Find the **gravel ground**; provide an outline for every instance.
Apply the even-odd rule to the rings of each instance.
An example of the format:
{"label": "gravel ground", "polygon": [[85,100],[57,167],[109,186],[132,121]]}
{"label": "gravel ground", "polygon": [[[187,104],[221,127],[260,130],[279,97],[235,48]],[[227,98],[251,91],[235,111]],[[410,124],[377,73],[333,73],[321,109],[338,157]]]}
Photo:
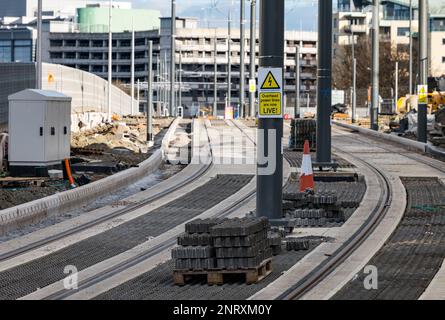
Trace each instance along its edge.
{"label": "gravel ground", "polygon": [[184,166],[180,165],[171,165],[163,164],[159,170],[148,176],[141,179],[129,186],[119,191],[101,198],[99,198],[87,205],[81,207],[58,216],[49,217],[39,223],[30,225],[24,228],[18,230],[12,231],[4,236],[0,236],[0,243],[6,241],[16,238],[67,220],[78,216],[82,214],[113,203],[117,202],[143,190],[147,189],[172,176],[184,168]]}
{"label": "gravel ground", "polygon": [[227,283],[221,286],[211,286],[207,285],[205,279],[198,279],[191,281],[185,286],[176,286],[173,281],[173,276],[174,262],[171,260],[156,267],[154,269],[96,297],[97,300],[113,300],[117,299],[122,300],[245,300],[268,285],[281,276],[281,274],[290,268],[317,246],[313,245],[308,250],[300,251],[283,251],[280,255],[273,257],[272,266],[273,270],[271,274],[257,284],[248,285],[244,283],[242,277],[235,276],[226,278]]}
{"label": "gravel ground", "polygon": [[407,190],[408,200],[407,208],[401,222],[386,243],[367,264],[377,267],[378,277],[377,290],[365,290],[364,281],[367,274],[362,270],[332,298],[342,300],[417,300],[426,289],[441,266],[445,257],[445,186],[435,178],[402,178],[403,183]]}

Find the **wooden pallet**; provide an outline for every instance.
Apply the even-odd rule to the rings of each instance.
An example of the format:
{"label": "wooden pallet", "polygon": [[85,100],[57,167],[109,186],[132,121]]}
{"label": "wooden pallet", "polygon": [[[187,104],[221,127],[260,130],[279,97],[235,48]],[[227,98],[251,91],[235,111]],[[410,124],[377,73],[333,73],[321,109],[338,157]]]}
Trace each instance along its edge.
{"label": "wooden pallet", "polygon": [[255,268],[249,269],[225,270],[227,269],[203,270],[174,270],[174,283],[181,286],[185,285],[188,279],[198,276],[206,276],[208,285],[224,285],[224,275],[245,275],[245,283],[249,285],[254,284],[259,282],[268,276],[272,271],[272,259],[267,259],[259,266]]}

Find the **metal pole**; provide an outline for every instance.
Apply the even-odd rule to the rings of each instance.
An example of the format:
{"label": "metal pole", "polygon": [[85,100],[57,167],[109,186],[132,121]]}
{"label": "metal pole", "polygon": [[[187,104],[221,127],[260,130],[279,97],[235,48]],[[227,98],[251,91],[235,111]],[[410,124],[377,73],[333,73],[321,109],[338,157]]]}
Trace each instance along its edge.
{"label": "metal pole", "polygon": [[161,115],[160,108],[160,54],[157,55],[156,70],[156,80],[157,84],[156,89],[156,97],[157,113],[159,117]]}
{"label": "metal pole", "polygon": [[355,37],[353,32],[351,33],[352,39],[352,53],[353,73],[353,79],[352,104],[352,111],[351,122],[354,123],[356,122],[356,100],[357,94],[356,96],[357,84],[357,61],[355,57]]}
{"label": "metal pole", "polygon": [[213,113],[213,117],[216,118],[217,118],[217,107],[218,103],[217,98],[217,38],[215,35],[214,44],[214,96]]}
{"label": "metal pole", "polygon": [[150,40],[148,44],[148,79],[147,84],[148,82],[147,91],[148,94],[147,99],[147,114],[146,112],[147,118],[147,142],[153,141],[152,126],[152,114],[153,100],[152,79],[153,81],[152,72],[152,59],[153,61],[152,54],[153,54],[152,49],[153,45],[153,41]]}
{"label": "metal pole", "polygon": [[351,119],[352,123],[355,123],[356,121],[356,116],[357,96],[357,60],[355,57],[353,60],[353,83],[352,102],[352,115]]}
{"label": "metal pole", "polygon": [[42,89],[42,1],[44,0],[38,0],[37,24],[37,38],[36,67],[36,88],[40,90]]}
{"label": "metal pole", "polygon": [[409,12],[410,10],[409,30],[409,94],[412,95],[413,93],[413,46],[412,31],[412,27],[413,11],[412,0],[410,0],[409,6],[410,6]]}
{"label": "metal pole", "polygon": [[228,68],[227,77],[227,99],[228,107],[231,107],[231,80],[231,40],[232,42],[231,35],[231,8],[229,8],[228,27],[228,55],[227,70]]}
{"label": "metal pole", "polygon": [[[419,85],[427,85],[428,81],[428,23],[428,0],[419,0],[419,68]],[[427,142],[427,103],[418,103],[418,141],[425,143]]]}
{"label": "metal pole", "polygon": [[[260,118],[258,121],[258,129],[263,132],[263,139],[258,139],[258,144],[257,151],[266,154],[270,157],[275,156],[275,169],[273,173],[269,175],[257,173],[257,182],[256,211],[258,216],[262,216],[274,219],[281,219],[283,215],[282,210],[282,205],[283,157],[282,150],[283,118]],[[271,67],[284,68],[284,13],[285,7],[284,0],[264,0],[260,2],[260,67]],[[274,144],[269,145],[269,135],[276,134]],[[258,171],[265,166],[259,163],[257,165]],[[257,159],[264,158],[264,155],[258,154]],[[269,166],[271,161],[269,158]]]}
{"label": "metal pole", "polygon": [[372,87],[371,102],[370,125],[372,130],[378,130],[378,124],[379,98],[379,37],[380,19],[379,15],[380,9],[380,0],[373,0],[373,8],[372,47]]}
{"label": "metal pole", "polygon": [[296,77],[295,75],[296,83],[296,96],[295,103],[294,118],[300,118],[300,49],[298,45],[296,46],[295,65],[295,71]]}
{"label": "metal pole", "polygon": [[111,110],[112,96],[111,92],[112,88],[112,0],[110,0],[109,5],[109,35],[108,44],[109,48],[108,53],[108,99],[107,103],[108,107],[108,115],[107,119],[110,123],[111,121],[111,115],[112,111]]}
{"label": "metal pole", "polygon": [[167,101],[168,101],[168,71],[167,58],[167,54],[168,53],[164,52],[163,69],[163,78],[164,96],[164,104],[166,109],[168,106],[168,110],[172,110],[171,109],[168,105],[169,105]]}
{"label": "metal pole", "polygon": [[332,77],[331,73],[332,67],[332,1],[319,1],[318,28],[318,57],[319,61],[318,70],[317,93],[317,162],[321,164],[327,164],[331,163],[331,116],[332,94],[331,89]]}
{"label": "metal pole", "polygon": [[182,106],[182,52],[180,49],[179,64],[179,87],[178,102],[178,106]]}
{"label": "metal pole", "polygon": [[[256,63],[256,0],[251,0],[250,24],[250,73],[249,78],[250,76],[250,81],[255,81]],[[255,92],[249,92],[249,101],[250,117],[254,118],[256,116],[255,103]]]}
{"label": "metal pole", "polygon": [[131,98],[131,115],[135,115],[134,105],[135,85],[134,87],[135,79],[135,38],[134,25],[132,22],[132,30],[131,49]]}
{"label": "metal pole", "polygon": [[173,117],[176,113],[175,98],[175,72],[176,54],[175,50],[176,18],[176,0],[172,0],[171,17],[171,50],[170,73],[170,113]]}
{"label": "metal pole", "polygon": [[397,111],[398,94],[399,86],[399,63],[397,60],[395,63],[395,94],[394,98],[395,100],[395,104],[394,102],[395,107],[394,111]]}
{"label": "metal pole", "polygon": [[244,93],[245,77],[245,21],[245,0],[240,0],[240,94],[239,92],[240,97],[239,102],[240,100],[240,109],[239,111],[241,119],[244,117],[245,91]]}
{"label": "metal pole", "polygon": [[138,78],[137,82],[136,93],[137,91],[136,96],[137,97],[136,104],[136,108],[137,106],[136,110],[138,114],[139,113],[140,105],[140,81]]}

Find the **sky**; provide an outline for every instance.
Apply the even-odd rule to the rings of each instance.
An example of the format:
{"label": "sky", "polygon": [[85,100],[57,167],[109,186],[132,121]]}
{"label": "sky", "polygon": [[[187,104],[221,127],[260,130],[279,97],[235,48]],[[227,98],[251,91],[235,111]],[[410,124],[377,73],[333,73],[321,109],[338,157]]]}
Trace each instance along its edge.
{"label": "sky", "polygon": [[[213,27],[227,26],[227,13],[230,6],[232,7],[233,17],[233,24],[239,23],[239,0],[177,0],[177,15],[189,17],[198,17],[206,26]],[[298,30],[315,31],[317,27],[317,10],[318,0],[286,0],[286,18],[285,22],[287,30]],[[135,8],[147,8],[160,10],[163,15],[170,16],[171,0],[125,0],[132,2]],[[429,0],[430,6],[445,8],[445,0]],[[246,19],[248,19],[250,14],[250,8],[249,10],[250,0],[245,0],[246,6]],[[333,0],[335,7],[336,5],[336,0]]]}
{"label": "sky", "polygon": [[[235,0],[177,0],[177,16],[198,17],[207,26],[214,27],[227,25],[227,13],[230,6],[232,7],[234,25],[239,22],[239,13],[240,9],[239,1]],[[308,30],[312,31],[316,29],[317,0],[286,0],[286,29],[293,30]],[[131,0],[134,8],[147,8],[160,10],[163,15],[170,15],[171,1],[167,0]],[[250,14],[250,0],[245,0],[246,6],[246,19],[248,19]]]}

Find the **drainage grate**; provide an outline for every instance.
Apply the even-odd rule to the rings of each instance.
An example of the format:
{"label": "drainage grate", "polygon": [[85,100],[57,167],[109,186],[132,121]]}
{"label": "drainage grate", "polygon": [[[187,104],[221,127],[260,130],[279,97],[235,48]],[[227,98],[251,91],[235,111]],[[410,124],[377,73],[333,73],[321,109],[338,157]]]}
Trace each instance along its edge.
{"label": "drainage grate", "polygon": [[64,278],[64,268],[68,265],[74,265],[79,271],[126,251],[146,241],[151,237],[157,236],[182,223],[199,215],[237,192],[253,178],[249,175],[219,175],[204,185],[192,191],[184,196],[146,214],[105,232],[84,240],[54,253],[0,273],[0,299],[14,299],[24,296]]}
{"label": "drainage grate", "polygon": [[417,300],[428,286],[440,268],[445,256],[445,194],[445,186],[436,178],[401,178],[407,191],[408,201],[406,210],[402,220],[387,242],[367,264],[377,267],[378,275],[378,290],[365,290],[364,285],[364,280],[366,276],[362,269],[357,278],[350,282],[332,298],[334,299],[353,300],[370,300],[374,299],[383,300]]}
{"label": "drainage grate", "polygon": [[309,252],[317,246],[313,245],[306,251],[293,251],[285,252],[277,256],[273,257],[272,265],[273,271],[270,275],[257,284],[246,285],[244,279],[235,276],[222,286],[209,286],[205,279],[196,279],[184,286],[175,286],[173,280],[173,276],[174,262],[171,260],[115,288],[96,297],[96,299],[103,300],[114,299],[123,300],[245,300],[259,291],[275,280],[285,271],[289,269]]}

